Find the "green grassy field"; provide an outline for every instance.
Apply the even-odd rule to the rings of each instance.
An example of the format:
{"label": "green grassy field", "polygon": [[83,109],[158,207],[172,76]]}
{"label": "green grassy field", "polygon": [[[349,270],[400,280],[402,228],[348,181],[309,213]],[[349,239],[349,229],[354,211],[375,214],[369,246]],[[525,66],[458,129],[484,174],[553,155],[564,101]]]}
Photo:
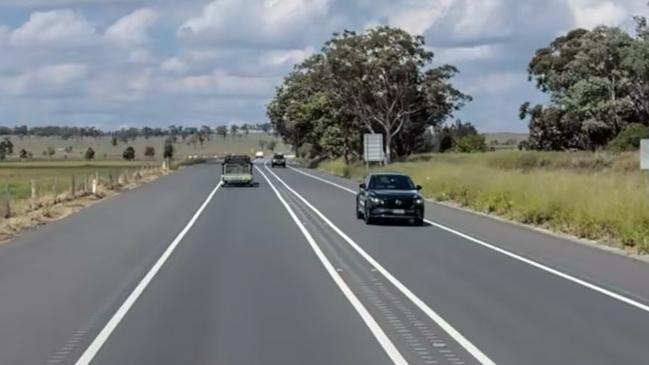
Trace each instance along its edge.
{"label": "green grassy field", "polygon": [[[416,156],[385,168],[373,168],[372,171],[381,170],[401,171],[411,175],[416,182],[424,187],[425,196],[441,201],[452,201],[478,211],[494,214],[525,223],[532,224],[590,239],[612,243],[643,253],[649,253],[649,174],[639,171],[638,154],[578,153],[500,152],[472,155],[453,154]],[[320,169],[338,175],[357,178],[367,173],[366,168],[360,164],[347,166],[341,161],[329,161],[319,165]]]}
{"label": "green grassy field", "polygon": [[[28,136],[21,139],[13,135],[11,139],[14,146],[14,155],[10,156],[9,160],[17,160],[20,149],[25,149],[33,154],[34,160],[65,160],[83,160],[84,154],[88,147],[92,147],[95,151],[95,160],[99,161],[106,160],[121,160],[123,151],[128,146],[135,148],[137,160],[147,160],[143,155],[146,146],[154,147],[156,154],[155,159],[161,159],[165,137],[137,138],[136,140],[125,143],[121,142],[116,146],[112,146],[110,137],[92,138],[74,138],[66,140],[54,137],[38,137]],[[180,137],[174,146],[176,158],[181,159],[190,155],[250,154],[260,150],[259,141],[275,141],[277,145],[274,151],[281,152],[290,152],[290,146],[285,145],[280,139],[270,135],[258,133],[225,138],[213,135],[210,141],[205,141],[203,147],[199,144],[194,145],[188,144],[189,138],[184,142]],[[42,154],[49,147],[55,148],[56,154],[50,158]],[[65,147],[72,147],[72,153],[65,153]]]}

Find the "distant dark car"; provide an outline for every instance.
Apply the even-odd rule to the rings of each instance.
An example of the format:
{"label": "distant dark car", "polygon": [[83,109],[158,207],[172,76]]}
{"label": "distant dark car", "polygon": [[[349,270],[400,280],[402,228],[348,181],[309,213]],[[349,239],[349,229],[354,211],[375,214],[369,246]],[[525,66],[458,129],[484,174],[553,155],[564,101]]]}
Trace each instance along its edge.
{"label": "distant dark car", "polygon": [[286,168],[286,160],[284,155],[282,154],[275,154],[272,159],[271,162],[271,167],[281,166],[282,167]]}
{"label": "distant dark car", "polygon": [[424,199],[419,193],[421,187],[414,184],[410,178],[406,175],[397,173],[377,173],[366,176],[359,186],[359,190],[356,201],[356,213],[358,219],[364,219],[367,224],[372,224],[377,218],[400,219],[406,219],[413,220],[415,225],[420,226],[424,224]]}

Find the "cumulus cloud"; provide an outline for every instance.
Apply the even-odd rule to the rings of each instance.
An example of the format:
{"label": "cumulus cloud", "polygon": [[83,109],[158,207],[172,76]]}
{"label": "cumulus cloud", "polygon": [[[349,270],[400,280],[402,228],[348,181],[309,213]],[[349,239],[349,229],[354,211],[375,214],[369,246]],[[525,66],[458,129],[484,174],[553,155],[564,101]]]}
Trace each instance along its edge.
{"label": "cumulus cloud", "polygon": [[521,102],[542,96],[526,78],[526,65],[536,49],[545,46],[559,34],[577,26],[590,27],[600,24],[633,26],[631,15],[649,12],[643,1],[631,0],[208,0],[0,0],[0,50],[12,56],[0,59],[0,99],[0,119],[48,123],[53,121],[101,122],[104,128],[114,127],[113,122],[146,122],[166,125],[170,119],[190,122],[207,120],[222,121],[240,120],[261,121],[265,118],[264,106],[272,96],[274,89],[295,64],[317,51],[333,32],[349,29],[360,30],[379,25],[392,25],[426,37],[427,46],[436,53],[435,62],[456,64],[461,72],[453,82],[476,99],[457,115],[486,130],[526,128],[516,118],[517,107]]}
{"label": "cumulus cloud", "polygon": [[435,54],[437,62],[444,63],[469,62],[486,60],[496,58],[502,51],[502,47],[499,45],[494,45],[489,44],[484,45],[469,47],[432,48],[432,50]]}
{"label": "cumulus cloud", "polygon": [[454,0],[438,0],[436,1],[427,1],[400,9],[396,9],[388,15],[388,23],[392,26],[401,28],[411,33],[421,35],[433,25],[440,17],[444,16],[454,2]]}
{"label": "cumulus cloud", "polygon": [[174,57],[167,59],[162,63],[160,67],[163,71],[167,72],[176,73],[183,73],[188,70],[189,66],[183,61],[177,57]]}
{"label": "cumulus cloud", "polygon": [[261,64],[266,65],[274,66],[289,65],[293,65],[299,63],[303,61],[311,55],[315,53],[315,47],[308,47],[304,49],[280,50],[276,50],[265,52],[261,55]]}
{"label": "cumulus cloud", "polygon": [[616,26],[629,19],[630,17],[626,10],[622,5],[618,5],[614,2],[608,1],[605,2],[589,0],[570,0],[570,6],[575,18],[576,26],[591,29],[599,25],[603,25]]}
{"label": "cumulus cloud", "polygon": [[65,64],[50,65],[24,71],[18,74],[6,76],[0,78],[0,93],[13,96],[24,96],[37,95],[46,92],[60,92],[68,88],[73,83],[87,77],[89,66],[81,64],[69,63]]}
{"label": "cumulus cloud", "polygon": [[96,30],[82,15],[70,10],[55,10],[44,12],[36,12],[31,15],[28,21],[18,28],[11,32],[10,37],[12,44],[23,46],[83,46],[91,44],[95,39],[97,35]]}
{"label": "cumulus cloud", "polygon": [[265,97],[270,94],[279,80],[272,77],[235,75],[225,70],[217,69],[208,74],[187,76],[167,81],[163,83],[163,89],[167,92],[175,94],[216,95],[231,97]]}
{"label": "cumulus cloud", "polygon": [[317,24],[326,21],[330,0],[254,0],[243,3],[237,0],[215,0],[204,7],[201,13],[185,21],[178,29],[177,34],[184,39],[218,41],[228,43],[240,43],[258,45],[282,45],[304,39],[308,34],[317,29]]}
{"label": "cumulus cloud", "polygon": [[143,9],[139,9],[124,17],[118,20],[106,30],[105,35],[108,40],[122,46],[135,46],[147,42],[149,29],[154,25],[158,18],[158,13],[151,9],[145,8]]}

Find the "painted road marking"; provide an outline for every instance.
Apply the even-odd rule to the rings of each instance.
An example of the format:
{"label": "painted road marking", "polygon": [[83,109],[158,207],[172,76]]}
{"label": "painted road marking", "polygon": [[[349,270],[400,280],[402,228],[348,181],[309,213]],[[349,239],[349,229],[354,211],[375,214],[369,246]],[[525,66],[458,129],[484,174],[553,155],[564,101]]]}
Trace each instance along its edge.
{"label": "painted road marking", "polygon": [[[425,222],[450,233],[456,235],[481,246],[502,254],[519,261],[569,281],[597,292],[604,295],[622,302],[649,313],[649,306],[640,302],[589,282],[558,270],[514,253],[458,231],[454,229],[427,219],[425,219]],[[322,178],[291,167],[288,167],[292,170],[304,175],[351,193],[356,194],[353,190]]]}
{"label": "painted road marking", "polygon": [[489,365],[496,364],[492,360],[479,349],[436,312],[432,309],[403,284],[339,228],[335,225],[323,214],[301,195],[298,193],[265,165],[267,171],[271,174],[289,190],[294,195],[299,199],[314,212],[355,250],[403,294],[434,322],[441,328],[478,361],[482,364]]}
{"label": "painted road marking", "polygon": [[264,174],[262,170],[255,166],[270,186],[306,239],[328,273],[358,313],[395,365],[408,365],[402,355],[369,312],[345,282],[325,255],[312,236],[280,193],[268,177]]}
{"label": "painted road marking", "polygon": [[176,248],[198,219],[223,183],[219,182],[202,204],[184,228],[176,237],[156,262],[115,313],[78,360],[75,365],[86,365],[90,364],[96,355],[119,324],[161,268],[169,258]]}

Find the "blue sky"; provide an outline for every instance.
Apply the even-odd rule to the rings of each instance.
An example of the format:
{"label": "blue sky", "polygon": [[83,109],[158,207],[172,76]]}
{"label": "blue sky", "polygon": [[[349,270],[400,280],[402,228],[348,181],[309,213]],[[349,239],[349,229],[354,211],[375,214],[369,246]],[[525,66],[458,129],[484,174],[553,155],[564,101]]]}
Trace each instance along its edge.
{"label": "blue sky", "polygon": [[526,125],[517,119],[518,106],[526,100],[543,101],[545,97],[527,81],[526,65],[535,50],[548,44],[554,37],[577,26],[591,28],[598,24],[617,25],[632,30],[632,15],[647,14],[649,9],[642,0],[363,0],[70,0],[0,0],[0,125],[26,124],[31,125],[56,124],[93,125],[108,129],[134,125],[205,124],[215,125],[236,122],[265,122],[265,106],[292,65],[320,48],[333,32],[348,29],[362,30],[380,24],[397,26],[426,37],[428,46],[436,53],[436,64],[450,63],[459,67],[461,74],[455,80],[457,86],[474,97],[474,101],[456,116],[475,124],[483,131],[526,131]]}

